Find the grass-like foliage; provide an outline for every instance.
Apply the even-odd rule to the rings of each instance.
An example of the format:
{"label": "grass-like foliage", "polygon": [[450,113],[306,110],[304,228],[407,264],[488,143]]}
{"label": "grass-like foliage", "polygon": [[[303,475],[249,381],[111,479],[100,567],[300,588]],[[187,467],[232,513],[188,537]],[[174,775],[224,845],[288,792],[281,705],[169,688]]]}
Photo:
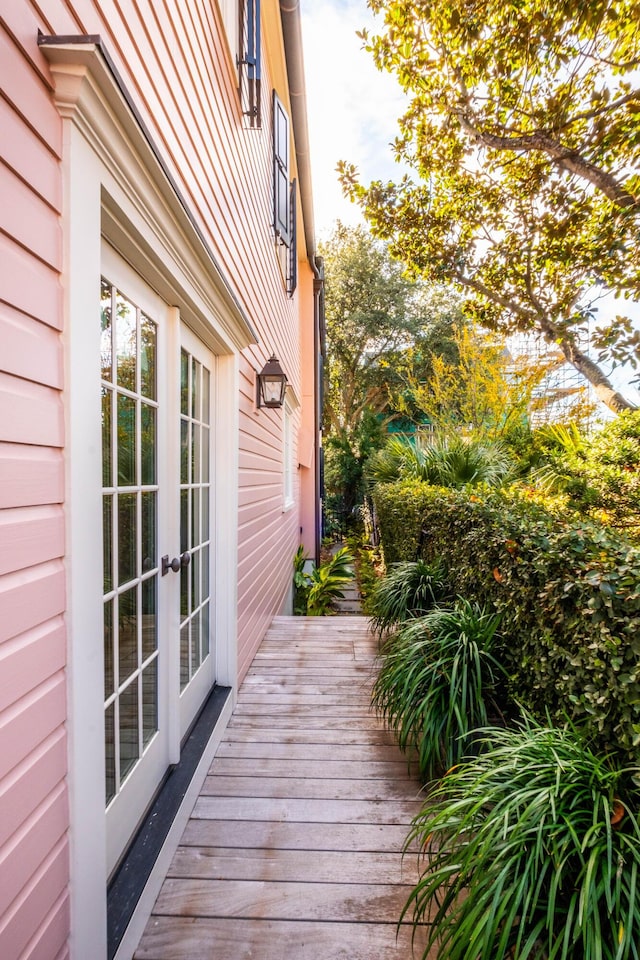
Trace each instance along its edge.
{"label": "grass-like foliage", "polygon": [[367,602],[367,607],[371,620],[371,626],[379,635],[408,620],[425,614],[437,604],[449,598],[450,594],[445,577],[444,566],[439,562],[429,563],[423,560],[401,562],[394,565],[389,571],[375,586]]}
{"label": "grass-like foliage", "polygon": [[452,771],[433,789],[422,813],[415,819],[407,845],[417,842],[424,853],[425,871],[403,911],[403,918],[413,910],[414,923],[428,922],[430,933],[424,957],[437,945],[437,960],[541,960],[636,960],[640,955],[640,897],[637,890],[640,866],[640,827],[637,810],[626,790],[634,771],[613,770],[607,759],[592,752],[572,727],[549,728],[526,718],[518,728],[483,731],[487,748]]}
{"label": "grass-like foliage", "polygon": [[471,734],[477,727],[486,725],[495,687],[501,668],[491,653],[498,625],[498,617],[460,598],[453,608],[435,608],[424,616],[409,621],[387,639],[381,655],[381,668],[373,688],[372,703],[393,730],[403,751],[416,750],[421,774],[427,779],[437,777],[467,754],[473,747]]}

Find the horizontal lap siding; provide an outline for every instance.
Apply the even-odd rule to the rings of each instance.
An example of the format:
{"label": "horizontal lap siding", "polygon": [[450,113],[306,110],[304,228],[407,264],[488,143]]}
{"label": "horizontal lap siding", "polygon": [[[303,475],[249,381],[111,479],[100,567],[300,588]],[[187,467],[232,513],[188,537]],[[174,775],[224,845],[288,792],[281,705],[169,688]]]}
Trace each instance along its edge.
{"label": "horizontal lap siding", "polygon": [[[239,624],[238,670],[243,675],[273,613],[281,609],[290,585],[292,557],[299,539],[299,506],[283,510],[282,411],[255,411],[255,374],[273,350],[278,356],[298,399],[302,400],[298,304],[286,296],[272,231],[271,106],[272,75],[285,76],[282,64],[263,63],[263,130],[245,130],[215,0],[131,0],[125,3],[91,0],[14,0],[0,14],[0,189],[4,198],[0,213],[0,680],[0,741],[7,746],[0,781],[0,823],[11,825],[11,834],[0,834],[0,879],[7,907],[0,920],[0,957],[59,960],[67,955],[68,907],[67,897],[66,800],[64,793],[64,546],[62,508],[64,424],[62,398],[62,238],[60,233],[62,126],[51,97],[49,68],[37,49],[36,34],[100,34],[122,78],[260,340],[240,357]],[[2,867],[11,853],[11,836],[32,837],[22,871],[6,874]],[[263,0],[263,17],[278,17],[276,0]],[[295,410],[292,425],[293,459],[301,415]],[[294,463],[294,494],[299,486]],[[286,104],[286,89],[277,89]]]}
{"label": "horizontal lap siding", "polygon": [[62,321],[60,272],[62,259],[60,150],[61,127],[45,77],[46,67],[32,41],[38,28],[47,26],[35,19],[25,3],[4,4],[5,27],[0,26],[0,56],[3,96],[0,100],[0,375],[0,957],[51,960],[64,954],[69,930],[65,716],[66,712],[64,609],[65,605],[63,488]]}
{"label": "horizontal lap siding", "polygon": [[[216,4],[210,0],[169,0],[161,5],[150,0],[131,0],[125,5],[110,1],[77,0],[71,5],[79,32],[101,36],[176,180],[258,336],[259,346],[246,349],[240,359],[240,472],[238,634],[239,666],[241,675],[254,653],[272,615],[283,607],[289,588],[292,557],[299,540],[299,509],[282,510],[282,412],[255,414],[255,375],[272,351],[277,354],[297,396],[301,399],[298,301],[287,297],[273,237],[271,118],[272,75],[287,76],[282,65],[263,59],[263,129],[254,131],[245,127],[236,89],[236,81]],[[62,3],[50,0],[43,6],[53,33],[69,30]],[[263,0],[263,21],[279,17],[278,0]],[[256,562],[255,540],[262,535],[262,553],[270,559],[269,567]],[[292,436],[296,441],[301,416],[295,411]],[[286,104],[287,94],[281,82],[277,92]],[[280,498],[280,514],[273,512],[273,501]]]}

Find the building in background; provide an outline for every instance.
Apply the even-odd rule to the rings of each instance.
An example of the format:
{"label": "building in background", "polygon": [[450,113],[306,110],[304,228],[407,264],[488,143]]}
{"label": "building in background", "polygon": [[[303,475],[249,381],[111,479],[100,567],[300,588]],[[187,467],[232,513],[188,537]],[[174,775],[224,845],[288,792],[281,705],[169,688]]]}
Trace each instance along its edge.
{"label": "building in background", "polygon": [[[85,0],[6,0],[0,7],[0,449],[0,956],[5,960],[101,960],[116,953],[154,857],[130,858],[132,840],[181,770],[193,724],[207,722],[205,741],[211,748],[230,714],[236,690],[274,614],[288,611],[293,554],[301,541],[312,557],[318,551],[318,346],[321,341],[321,275],[315,256],[299,10],[276,0],[125,0],[119,4]],[[288,378],[283,407],[257,403],[257,376],[273,354]]]}

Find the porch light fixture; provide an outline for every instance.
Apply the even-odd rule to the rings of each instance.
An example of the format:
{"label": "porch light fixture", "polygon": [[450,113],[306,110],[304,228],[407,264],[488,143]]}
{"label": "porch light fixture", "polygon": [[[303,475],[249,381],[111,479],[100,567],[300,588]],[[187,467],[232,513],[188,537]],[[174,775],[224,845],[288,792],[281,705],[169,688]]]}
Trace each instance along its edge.
{"label": "porch light fixture", "polygon": [[275,356],[273,354],[257,377],[257,408],[265,407],[272,408],[282,407],[284,403],[287,378]]}

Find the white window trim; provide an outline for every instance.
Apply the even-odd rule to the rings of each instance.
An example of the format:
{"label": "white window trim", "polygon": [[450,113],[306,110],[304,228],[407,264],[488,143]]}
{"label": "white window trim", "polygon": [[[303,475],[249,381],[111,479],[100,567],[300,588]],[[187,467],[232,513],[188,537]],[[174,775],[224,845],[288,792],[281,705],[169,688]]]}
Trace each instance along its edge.
{"label": "white window trim", "polygon": [[[105,236],[170,304],[178,304],[183,319],[218,356],[216,461],[226,466],[217,476],[216,557],[218,603],[215,628],[220,650],[217,667],[218,682],[236,687],[236,640],[237,556],[239,352],[256,338],[141,121],[100,48],[92,43],[51,44],[40,47],[50,62],[55,87],[54,99],[63,120],[65,344],[66,354],[66,510],[67,522],[69,767],[71,875],[71,956],[106,958],[106,865],[104,811],[102,622],[100,583],[102,575],[100,486],[101,482],[101,443],[94,426],[100,424],[99,322],[92,326],[90,318],[98,315],[101,236]],[[160,880],[152,875],[132,925],[141,930]],[[220,737],[233,703],[232,698],[212,737]],[[176,842],[180,833],[174,828],[167,843]]]}

